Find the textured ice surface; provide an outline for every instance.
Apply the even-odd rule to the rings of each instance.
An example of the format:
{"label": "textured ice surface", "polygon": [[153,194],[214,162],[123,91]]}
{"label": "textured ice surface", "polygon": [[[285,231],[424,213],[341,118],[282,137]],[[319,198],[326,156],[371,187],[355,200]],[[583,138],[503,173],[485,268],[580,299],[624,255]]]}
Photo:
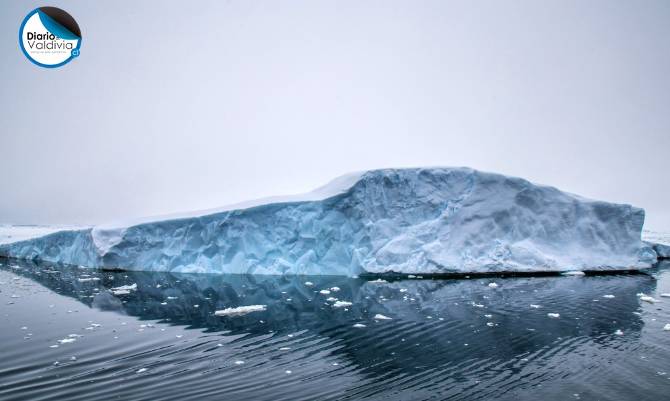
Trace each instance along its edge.
{"label": "textured ice surface", "polygon": [[645,211],[631,206],[590,200],[546,186],[537,185],[522,179],[463,168],[425,168],[376,170],[344,176],[313,192],[300,196],[276,198],[191,214],[147,219],[77,230],[65,230],[38,238],[0,246],[0,254],[21,258],[32,258],[92,267],[104,266],[140,270],[273,274],[330,274],[353,275],[365,272],[441,273],[458,272],[603,270],[649,267],[656,259],[655,252],[640,240]]}

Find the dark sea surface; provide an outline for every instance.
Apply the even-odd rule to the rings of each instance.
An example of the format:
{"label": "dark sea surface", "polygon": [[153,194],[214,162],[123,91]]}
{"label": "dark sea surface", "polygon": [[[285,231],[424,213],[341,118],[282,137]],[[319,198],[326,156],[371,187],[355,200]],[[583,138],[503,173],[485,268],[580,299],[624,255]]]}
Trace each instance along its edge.
{"label": "dark sea surface", "polygon": [[[341,277],[285,277],[100,271],[0,259],[0,400],[349,400],[368,399],[401,400],[670,400],[670,332],[663,329],[670,321],[670,299],[660,295],[670,292],[670,262],[642,274],[571,277],[475,278],[442,280],[410,279],[383,282]],[[216,310],[247,305],[266,305],[266,310],[235,316],[214,316]],[[138,289],[115,295],[110,288],[136,284]],[[655,304],[641,300],[640,292],[659,300]],[[333,307],[335,299],[351,302],[351,306]]]}

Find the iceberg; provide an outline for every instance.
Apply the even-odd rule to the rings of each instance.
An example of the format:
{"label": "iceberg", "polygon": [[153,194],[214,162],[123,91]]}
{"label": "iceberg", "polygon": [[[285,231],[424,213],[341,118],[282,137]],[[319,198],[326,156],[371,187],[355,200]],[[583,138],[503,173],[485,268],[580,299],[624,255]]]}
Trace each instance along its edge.
{"label": "iceberg", "polygon": [[355,275],[367,273],[438,274],[461,273],[620,270],[649,268],[656,262],[656,251],[640,238],[645,215],[641,208],[588,199],[547,186],[537,185],[523,179],[466,168],[413,168],[373,170],[345,175],[314,191],[303,195],[271,198],[195,213],[150,218],[78,229],[63,230],[37,237],[0,245],[0,255],[13,258],[40,260],[89,267],[182,272],[260,274]]}

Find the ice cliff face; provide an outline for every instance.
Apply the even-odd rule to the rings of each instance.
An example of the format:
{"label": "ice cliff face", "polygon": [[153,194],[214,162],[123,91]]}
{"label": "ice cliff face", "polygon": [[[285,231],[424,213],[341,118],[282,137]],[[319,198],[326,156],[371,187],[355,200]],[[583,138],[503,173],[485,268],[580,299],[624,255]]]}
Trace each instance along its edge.
{"label": "ice cliff face", "polygon": [[0,246],[1,255],[97,267],[105,266],[136,270],[158,270],[196,272],[277,274],[332,274],[351,275],[366,272],[441,273],[460,272],[594,270],[646,268],[656,261],[655,252],[641,241],[644,211],[635,207],[585,199],[550,187],[536,185],[522,179],[463,168],[427,168],[378,170],[345,176],[318,190],[300,197],[276,198],[198,214],[60,232],[34,239]]}

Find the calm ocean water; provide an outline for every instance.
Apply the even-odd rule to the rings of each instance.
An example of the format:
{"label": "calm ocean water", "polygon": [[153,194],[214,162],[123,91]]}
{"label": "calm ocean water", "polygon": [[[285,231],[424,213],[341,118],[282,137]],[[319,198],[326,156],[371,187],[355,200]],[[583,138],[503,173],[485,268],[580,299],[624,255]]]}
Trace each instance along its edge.
{"label": "calm ocean water", "polygon": [[[666,400],[670,398],[670,332],[663,329],[670,321],[670,299],[660,295],[670,292],[670,263],[643,274],[572,277],[537,277],[435,280],[413,279],[379,282],[340,277],[288,277],[180,274],[147,272],[109,272],[0,260],[0,400],[347,400],[370,399],[413,400]],[[265,305],[267,309],[236,316],[215,316],[216,310],[247,305]],[[112,288],[136,284],[137,288],[115,294]],[[659,300],[655,304],[641,300],[641,292]],[[336,304],[336,299],[352,304]]]}

